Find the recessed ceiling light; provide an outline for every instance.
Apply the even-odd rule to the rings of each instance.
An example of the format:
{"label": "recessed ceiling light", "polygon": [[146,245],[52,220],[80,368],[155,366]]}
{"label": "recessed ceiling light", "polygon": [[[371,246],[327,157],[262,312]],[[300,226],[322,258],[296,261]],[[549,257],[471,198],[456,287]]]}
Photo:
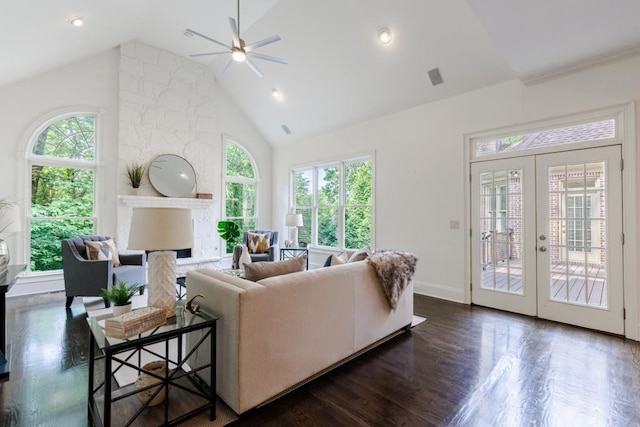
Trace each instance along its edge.
{"label": "recessed ceiling light", "polygon": [[81,27],[84,23],[84,18],[81,16],[72,16],[68,21],[69,24],[76,27]]}
{"label": "recessed ceiling light", "polygon": [[377,34],[377,39],[381,44],[385,44],[385,45],[390,43],[392,38],[392,35],[391,30],[385,27],[380,29]]}
{"label": "recessed ceiling light", "polygon": [[282,95],[277,89],[273,88],[272,91],[272,95],[275,99],[280,100],[282,99]]}
{"label": "recessed ceiling light", "polygon": [[187,29],[183,31],[183,35],[187,37],[191,37],[190,38],[194,36],[194,34],[188,29]]}

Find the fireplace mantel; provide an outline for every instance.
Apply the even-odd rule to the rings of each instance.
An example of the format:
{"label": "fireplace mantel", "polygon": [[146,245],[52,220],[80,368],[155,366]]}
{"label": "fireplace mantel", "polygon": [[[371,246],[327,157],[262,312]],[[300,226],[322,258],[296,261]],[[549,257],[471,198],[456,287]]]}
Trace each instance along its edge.
{"label": "fireplace mantel", "polygon": [[213,205],[213,199],[181,198],[162,197],[148,196],[140,196],[122,195],[118,197],[125,206],[133,208],[136,207],[179,207],[193,209],[207,209]]}

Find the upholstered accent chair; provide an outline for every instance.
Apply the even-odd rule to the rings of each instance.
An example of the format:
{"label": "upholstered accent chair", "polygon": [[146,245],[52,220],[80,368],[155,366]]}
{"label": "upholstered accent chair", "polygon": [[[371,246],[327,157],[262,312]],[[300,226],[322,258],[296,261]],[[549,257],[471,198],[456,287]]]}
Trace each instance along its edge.
{"label": "upholstered accent chair", "polygon": [[257,229],[255,230],[250,230],[243,233],[243,237],[242,244],[234,247],[232,262],[232,268],[236,269],[239,268],[239,261],[242,250],[242,246],[248,246],[249,240],[249,233],[262,234],[270,233],[269,240],[269,245],[267,251],[262,253],[250,253],[250,255],[252,262],[274,261],[278,259],[278,231]]}
{"label": "upholstered accent chair", "polygon": [[[122,281],[129,285],[137,284],[146,285],[146,254],[117,254],[120,262],[120,266],[114,266],[114,259],[105,259],[89,260],[85,240],[96,242],[106,242],[111,237],[101,236],[79,236],[61,241],[63,261],[63,269],[66,297],[66,307],[70,307],[74,297],[79,296],[101,296],[101,289],[106,288],[110,285],[117,284]],[[110,307],[110,301],[104,299],[105,307]],[[141,287],[140,295],[144,293],[144,287]]]}

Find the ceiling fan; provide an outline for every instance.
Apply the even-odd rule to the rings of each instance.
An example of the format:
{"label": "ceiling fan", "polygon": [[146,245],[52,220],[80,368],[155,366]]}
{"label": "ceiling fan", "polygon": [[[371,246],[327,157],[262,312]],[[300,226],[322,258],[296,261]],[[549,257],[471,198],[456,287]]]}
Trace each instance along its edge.
{"label": "ceiling fan", "polygon": [[288,60],[282,58],[261,54],[254,51],[256,49],[261,47],[278,41],[281,39],[279,35],[274,35],[256,42],[246,45],[244,40],[240,38],[240,0],[237,0],[237,26],[235,18],[229,17],[232,36],[231,46],[211,38],[194,30],[187,28],[183,34],[190,36],[196,35],[197,36],[226,48],[226,51],[202,53],[189,55],[191,57],[197,57],[219,55],[231,53],[231,58],[223,69],[222,74],[225,74],[234,62],[244,62],[262,79],[263,74],[250,58],[266,60],[283,64],[288,64]]}

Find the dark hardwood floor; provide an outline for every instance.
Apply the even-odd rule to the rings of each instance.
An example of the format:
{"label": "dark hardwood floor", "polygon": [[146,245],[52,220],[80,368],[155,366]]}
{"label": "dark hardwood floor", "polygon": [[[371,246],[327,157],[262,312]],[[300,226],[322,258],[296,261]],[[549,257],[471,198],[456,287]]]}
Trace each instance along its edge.
{"label": "dark hardwood floor", "polygon": [[[640,426],[640,346],[637,342],[555,323],[478,307],[471,307],[416,295],[415,313],[428,318],[426,322],[316,380],[264,407],[251,412],[235,424],[241,426],[538,426]],[[65,296],[61,293],[45,295],[11,298],[8,302],[8,325],[12,351],[12,369],[10,381],[0,384],[0,426],[86,426],[88,332],[82,302],[76,300],[69,311],[64,308]]]}

